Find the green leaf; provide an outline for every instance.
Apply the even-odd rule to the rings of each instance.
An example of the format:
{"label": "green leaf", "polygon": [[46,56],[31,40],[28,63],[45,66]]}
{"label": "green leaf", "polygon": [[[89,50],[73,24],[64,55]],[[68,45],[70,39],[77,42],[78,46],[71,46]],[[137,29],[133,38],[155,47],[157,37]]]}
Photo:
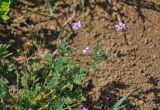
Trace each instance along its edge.
{"label": "green leaf", "polygon": [[2,44],[0,44],[0,59],[5,58],[11,55],[13,54],[9,52],[6,50],[8,49],[10,45]]}
{"label": "green leaf", "polygon": [[10,7],[12,3],[12,0],[1,0],[0,3],[0,18],[2,18],[4,20],[8,20],[9,18],[8,14],[10,10]]}
{"label": "green leaf", "polygon": [[5,14],[0,17],[5,21],[9,19],[9,16]]}
{"label": "green leaf", "polygon": [[50,110],[62,110],[64,105],[64,103],[61,99],[57,99],[51,107],[50,105]]}
{"label": "green leaf", "polygon": [[9,92],[9,88],[8,90],[7,83],[8,81],[2,78],[0,78],[0,109],[3,110],[5,109],[6,103],[5,102],[11,98]]}
{"label": "green leaf", "polygon": [[118,110],[123,107],[121,106],[123,102],[127,99],[128,96],[125,96],[123,97],[119,100],[118,101],[112,108],[111,110]]}
{"label": "green leaf", "polygon": [[61,40],[57,47],[59,54],[59,55],[64,56],[69,56],[72,52],[73,51],[71,47],[63,40]]}

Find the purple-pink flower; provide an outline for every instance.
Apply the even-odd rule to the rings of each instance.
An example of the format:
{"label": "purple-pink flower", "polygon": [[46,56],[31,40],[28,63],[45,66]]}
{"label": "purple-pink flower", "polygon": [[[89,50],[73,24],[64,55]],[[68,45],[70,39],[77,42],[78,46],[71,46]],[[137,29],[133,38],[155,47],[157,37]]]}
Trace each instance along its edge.
{"label": "purple-pink flower", "polygon": [[115,26],[118,31],[121,31],[125,29],[125,24],[122,22],[120,22]]}
{"label": "purple-pink flower", "polygon": [[89,109],[85,107],[81,107],[81,110],[87,110]]}
{"label": "purple-pink flower", "polygon": [[77,30],[81,27],[81,23],[79,19],[78,21],[77,21],[72,24],[72,28],[75,32]]}
{"label": "purple-pink flower", "polygon": [[89,52],[89,47],[85,47],[87,48],[83,49],[83,54],[88,54]]}

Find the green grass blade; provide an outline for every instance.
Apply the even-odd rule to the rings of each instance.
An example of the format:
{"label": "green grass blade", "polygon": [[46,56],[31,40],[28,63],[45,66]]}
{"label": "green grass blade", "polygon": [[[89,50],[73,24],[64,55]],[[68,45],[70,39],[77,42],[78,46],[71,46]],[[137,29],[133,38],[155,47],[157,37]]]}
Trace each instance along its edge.
{"label": "green grass blade", "polygon": [[125,96],[123,97],[119,100],[118,101],[112,108],[111,110],[118,110],[122,107],[120,107],[125,100],[126,100],[128,96]]}
{"label": "green grass blade", "polygon": [[53,8],[52,9],[51,0],[48,0],[47,3],[47,4],[51,18],[52,17],[56,16],[55,15],[55,13],[54,12],[59,4],[59,0],[57,1]]}
{"label": "green grass blade", "polygon": [[82,4],[82,7],[84,13],[84,10],[85,0],[81,0]]}

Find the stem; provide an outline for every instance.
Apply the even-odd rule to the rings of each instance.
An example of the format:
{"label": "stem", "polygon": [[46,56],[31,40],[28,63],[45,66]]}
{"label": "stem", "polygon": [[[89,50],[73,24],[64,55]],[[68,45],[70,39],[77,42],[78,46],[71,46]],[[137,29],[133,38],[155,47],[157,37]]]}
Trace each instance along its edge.
{"label": "stem", "polygon": [[68,22],[72,20],[75,15],[75,11],[74,9],[72,16],[68,18],[68,19],[64,24],[63,26],[65,26]]}
{"label": "stem", "polygon": [[20,81],[20,75],[17,69],[16,68],[16,72],[17,80],[16,78],[17,82],[17,91],[19,91]]}
{"label": "stem", "polygon": [[[54,91],[51,91],[45,95],[41,94],[37,96],[35,100],[33,101],[33,105],[35,105],[39,103],[39,102],[53,94],[53,92]],[[55,99],[56,97],[54,94],[52,97],[52,99]]]}
{"label": "stem", "polygon": [[26,76],[26,80],[25,78],[26,82],[26,89],[29,90],[28,80],[29,78],[28,79],[29,76],[27,67],[28,63],[27,55],[25,55],[24,60],[24,69]]}
{"label": "stem", "polygon": [[[72,105],[69,107],[73,107],[80,104],[81,103],[77,103]],[[69,108],[67,107],[63,109],[61,110],[67,110]]]}

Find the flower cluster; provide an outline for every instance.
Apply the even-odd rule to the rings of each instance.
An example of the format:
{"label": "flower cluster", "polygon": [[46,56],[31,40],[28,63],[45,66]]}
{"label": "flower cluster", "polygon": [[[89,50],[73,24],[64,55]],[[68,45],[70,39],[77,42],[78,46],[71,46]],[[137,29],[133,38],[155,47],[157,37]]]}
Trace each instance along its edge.
{"label": "flower cluster", "polygon": [[122,22],[120,22],[115,26],[118,31],[121,31],[125,29],[125,24]]}
{"label": "flower cluster", "polygon": [[81,27],[81,23],[79,19],[78,21],[73,23],[72,25],[72,29],[75,31],[79,29]]}
{"label": "flower cluster", "polygon": [[81,107],[81,110],[87,110],[89,109],[85,107]]}
{"label": "flower cluster", "polygon": [[85,47],[87,48],[83,49],[82,53],[83,51],[83,54],[88,54],[89,52],[89,47]]}

